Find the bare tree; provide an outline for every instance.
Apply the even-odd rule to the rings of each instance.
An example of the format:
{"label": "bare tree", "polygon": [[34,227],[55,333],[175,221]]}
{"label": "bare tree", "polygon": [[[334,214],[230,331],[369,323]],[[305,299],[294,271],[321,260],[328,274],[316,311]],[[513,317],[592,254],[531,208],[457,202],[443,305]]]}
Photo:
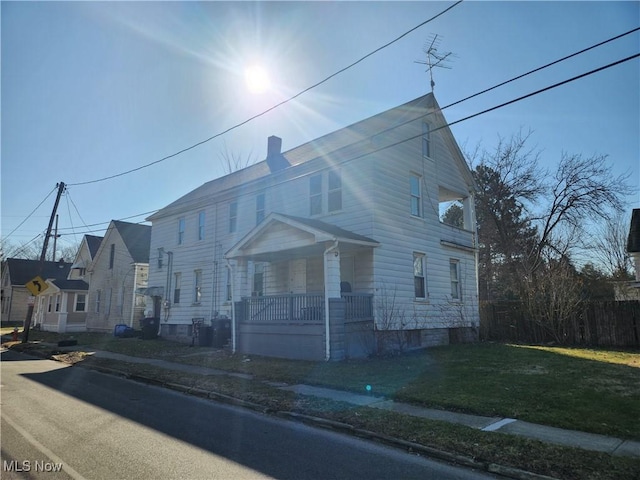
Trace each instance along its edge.
{"label": "bare tree", "polygon": [[594,237],[589,246],[591,251],[610,277],[616,280],[630,280],[633,267],[631,258],[627,250],[628,227],[631,221],[628,214],[613,213],[602,221],[597,228]]}
{"label": "bare tree", "polygon": [[397,297],[397,286],[390,287],[383,281],[379,288],[376,297],[376,328],[377,350],[379,354],[396,351],[402,353],[408,345],[408,340],[406,334],[406,330],[414,324],[417,324],[417,318],[415,314],[412,318],[408,318],[407,314]]}
{"label": "bare tree", "polygon": [[239,170],[241,170],[255,163],[257,159],[251,153],[243,158],[240,154],[229,151],[228,146],[224,142],[223,150],[218,155],[221,160],[225,174],[229,174]]}

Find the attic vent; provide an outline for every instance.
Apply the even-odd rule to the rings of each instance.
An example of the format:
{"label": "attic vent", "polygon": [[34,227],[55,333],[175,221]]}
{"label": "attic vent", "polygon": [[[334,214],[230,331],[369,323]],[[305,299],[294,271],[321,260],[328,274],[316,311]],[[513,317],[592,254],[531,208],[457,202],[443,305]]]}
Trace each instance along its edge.
{"label": "attic vent", "polygon": [[275,136],[269,136],[268,141],[267,156],[266,160],[270,170],[273,173],[284,169],[290,166],[290,165],[286,158],[281,154],[282,138]]}

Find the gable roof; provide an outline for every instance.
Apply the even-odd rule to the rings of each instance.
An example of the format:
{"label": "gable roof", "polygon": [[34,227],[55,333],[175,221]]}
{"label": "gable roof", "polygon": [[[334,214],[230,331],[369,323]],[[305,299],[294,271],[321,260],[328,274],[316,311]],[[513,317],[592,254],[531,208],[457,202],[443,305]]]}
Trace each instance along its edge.
{"label": "gable roof", "polygon": [[85,291],[89,289],[89,285],[85,281],[76,279],[71,280],[67,279],[57,279],[51,281],[58,289],[62,290]]}
{"label": "gable roof", "polygon": [[33,260],[13,258],[8,258],[5,265],[9,270],[11,285],[24,285],[38,275],[45,279],[66,279],[69,273],[71,263],[63,262],[57,262],[45,261],[44,264],[38,260]]}
{"label": "gable roof", "polygon": [[371,247],[375,247],[380,246],[378,242],[370,238],[318,220],[292,216],[279,213],[271,212],[262,223],[254,228],[230,249],[223,257],[231,259],[243,256],[242,251],[246,249],[264,234],[268,234],[273,225],[283,224],[294,229],[291,231],[296,231],[304,233],[307,237],[304,242],[308,246],[314,244],[320,244],[327,241],[338,241],[346,244],[361,245]]}
{"label": "gable roof", "polygon": [[628,238],[627,245],[627,251],[630,253],[635,253],[640,252],[640,209],[634,209],[632,213]]}
{"label": "gable roof", "polygon": [[119,233],[125,244],[132,258],[135,263],[149,263],[151,232],[151,226],[113,220],[112,223]]}
{"label": "gable roof", "polygon": [[[332,156],[338,162],[351,159],[362,153],[371,153],[384,146],[377,146],[376,139],[386,143],[385,137],[392,137],[388,133],[394,129],[412,121],[416,121],[429,114],[435,114],[435,125],[442,125],[441,132],[446,143],[452,150],[456,164],[468,184],[473,187],[473,177],[438,105],[433,94],[429,93],[423,96],[313,140],[282,153],[284,158],[290,166],[275,173],[287,172],[291,169],[314,160]],[[266,159],[250,166],[219,178],[207,182],[149,216],[147,220],[151,221],[208,203],[213,195],[219,195],[235,187],[268,177],[272,173]]]}
{"label": "gable roof", "polygon": [[102,241],[103,237],[90,235],[85,235],[85,237],[91,258],[94,258],[99,248]]}

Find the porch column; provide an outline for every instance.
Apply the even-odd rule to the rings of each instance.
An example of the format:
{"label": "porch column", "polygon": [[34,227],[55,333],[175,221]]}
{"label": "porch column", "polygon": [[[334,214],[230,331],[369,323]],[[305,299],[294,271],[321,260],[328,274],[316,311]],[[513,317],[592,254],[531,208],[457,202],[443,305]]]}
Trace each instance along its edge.
{"label": "porch column", "polygon": [[337,246],[333,248],[328,248],[324,255],[324,266],[325,294],[327,298],[341,298],[340,285],[340,252]]}
{"label": "porch column", "polygon": [[241,298],[250,296],[250,291],[248,281],[248,261],[244,258],[238,258],[236,261],[235,271],[234,286],[234,296],[233,301],[239,301]]}
{"label": "porch column", "polygon": [[331,333],[330,310],[330,303],[329,299],[340,299],[340,253],[337,240],[332,243],[327,244],[324,253],[324,285],[325,295],[324,303],[325,325],[325,359],[328,360],[331,358]]}

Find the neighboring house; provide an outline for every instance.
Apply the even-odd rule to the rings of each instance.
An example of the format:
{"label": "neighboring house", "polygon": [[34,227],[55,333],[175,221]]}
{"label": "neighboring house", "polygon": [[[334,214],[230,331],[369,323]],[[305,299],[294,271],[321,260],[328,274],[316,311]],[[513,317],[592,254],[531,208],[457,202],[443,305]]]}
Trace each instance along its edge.
{"label": "neighboring house", "polygon": [[634,280],[627,282],[618,282],[616,285],[616,300],[621,301],[640,300],[640,209],[634,209],[632,214],[627,244],[627,251],[631,257],[634,267]]}
{"label": "neighboring house", "polygon": [[[477,298],[476,239],[472,175],[432,93],[282,153],[280,137],[269,137],[266,160],[204,184],[152,215],[151,256],[148,291],[154,296],[155,315],[161,319],[161,335],[171,338],[190,339],[193,323],[224,317],[232,317],[232,344],[234,351],[295,358],[332,359],[371,354],[375,340],[384,348],[414,348],[476,338],[479,319]],[[441,223],[441,212],[454,200],[463,207],[463,228]]]}
{"label": "neighboring house", "polygon": [[[75,332],[81,332],[86,330],[86,318],[88,285],[84,280],[63,278],[56,279],[48,278],[46,280],[49,287],[41,294],[36,297],[32,325],[42,330],[60,333]],[[70,267],[66,271],[70,273]]]}
{"label": "neighboring house", "polygon": [[[44,280],[62,281],[67,278],[71,264],[63,261],[56,262],[10,258],[2,263],[2,321],[24,322],[28,311],[28,302],[34,299],[25,285],[39,275]],[[49,293],[46,289],[44,293]],[[34,303],[34,312],[36,307]]]}
{"label": "neighboring house", "polygon": [[34,313],[33,325],[46,331],[53,331],[61,333],[86,331],[86,320],[88,305],[88,293],[89,287],[88,283],[87,268],[91,263],[99,247],[102,237],[84,235],[74,261],[70,267],[66,278],[52,279],[46,279],[50,288],[37,297]]}
{"label": "neighboring house", "polygon": [[87,331],[112,332],[116,324],[125,324],[135,328],[139,328],[139,321],[143,316],[145,307],[144,296],[137,293],[138,288],[145,288],[147,284],[151,227],[143,225],[113,220],[110,224],[90,264],[86,266],[89,277],[89,299],[87,305]]}

